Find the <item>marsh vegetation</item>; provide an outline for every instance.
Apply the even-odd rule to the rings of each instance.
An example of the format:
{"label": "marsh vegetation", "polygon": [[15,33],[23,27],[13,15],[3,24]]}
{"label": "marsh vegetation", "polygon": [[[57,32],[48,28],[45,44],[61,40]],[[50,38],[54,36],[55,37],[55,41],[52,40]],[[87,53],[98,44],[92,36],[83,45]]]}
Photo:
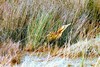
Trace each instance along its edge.
{"label": "marsh vegetation", "polygon": [[[44,55],[48,57],[48,59],[42,61],[49,61],[49,58],[52,57],[69,58],[71,59],[80,58],[81,56],[82,60],[80,64],[78,64],[82,67],[85,67],[85,59],[90,58],[96,58],[97,61],[92,65],[98,67],[98,65],[100,66],[100,21],[100,0],[0,0],[0,66],[12,66],[16,64],[20,64],[23,57],[27,54],[32,56],[34,55],[38,57],[40,57],[38,56],[44,57]],[[67,28],[62,28],[62,26],[67,25],[70,24]],[[60,33],[60,37],[59,35]]]}

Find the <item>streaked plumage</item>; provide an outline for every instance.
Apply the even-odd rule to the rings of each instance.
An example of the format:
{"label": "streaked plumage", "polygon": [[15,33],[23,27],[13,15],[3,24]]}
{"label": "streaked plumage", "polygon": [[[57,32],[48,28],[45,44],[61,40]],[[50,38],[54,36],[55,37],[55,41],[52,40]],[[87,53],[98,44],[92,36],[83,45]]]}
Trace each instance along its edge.
{"label": "streaked plumage", "polygon": [[49,42],[54,41],[58,39],[62,36],[62,34],[64,31],[70,24],[66,25],[63,25],[60,29],[59,27],[58,31],[54,32],[50,32],[47,36],[47,41]]}

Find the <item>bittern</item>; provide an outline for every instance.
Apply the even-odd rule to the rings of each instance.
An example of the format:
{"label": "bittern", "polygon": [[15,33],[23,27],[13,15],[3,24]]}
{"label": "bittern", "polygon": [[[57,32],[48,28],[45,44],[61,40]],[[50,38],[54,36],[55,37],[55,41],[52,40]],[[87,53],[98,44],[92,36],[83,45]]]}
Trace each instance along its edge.
{"label": "bittern", "polygon": [[66,24],[68,25],[64,25],[55,32],[50,32],[47,36],[47,41],[51,43],[52,42],[58,40],[62,35],[62,34],[64,31],[70,24]]}

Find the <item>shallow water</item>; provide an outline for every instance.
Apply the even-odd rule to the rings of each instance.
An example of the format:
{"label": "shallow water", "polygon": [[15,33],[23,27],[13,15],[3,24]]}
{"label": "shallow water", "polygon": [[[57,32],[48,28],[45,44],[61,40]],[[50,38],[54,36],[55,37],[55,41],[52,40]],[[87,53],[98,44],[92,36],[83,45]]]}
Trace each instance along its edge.
{"label": "shallow water", "polygon": [[[17,67],[70,67],[68,66],[73,67],[80,67],[82,63],[83,59],[82,61],[82,58],[72,59],[65,58],[55,57],[54,58],[50,60],[49,61],[48,56],[44,58],[44,57],[31,56],[27,55],[24,57],[23,58],[21,62],[21,64],[14,66]],[[96,64],[97,58],[93,58],[95,59],[84,59],[84,62],[83,63],[85,67],[92,67],[93,64],[94,66],[95,62]]]}

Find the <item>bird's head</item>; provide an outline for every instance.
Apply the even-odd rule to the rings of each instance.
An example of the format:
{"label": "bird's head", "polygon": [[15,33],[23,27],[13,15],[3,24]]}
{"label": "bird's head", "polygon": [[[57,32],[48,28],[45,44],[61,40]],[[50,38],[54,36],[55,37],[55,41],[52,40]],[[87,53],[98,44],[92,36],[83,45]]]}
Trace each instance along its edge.
{"label": "bird's head", "polygon": [[64,25],[60,28],[59,28],[57,32],[60,33],[61,33],[70,25],[72,24],[66,24],[68,25]]}

